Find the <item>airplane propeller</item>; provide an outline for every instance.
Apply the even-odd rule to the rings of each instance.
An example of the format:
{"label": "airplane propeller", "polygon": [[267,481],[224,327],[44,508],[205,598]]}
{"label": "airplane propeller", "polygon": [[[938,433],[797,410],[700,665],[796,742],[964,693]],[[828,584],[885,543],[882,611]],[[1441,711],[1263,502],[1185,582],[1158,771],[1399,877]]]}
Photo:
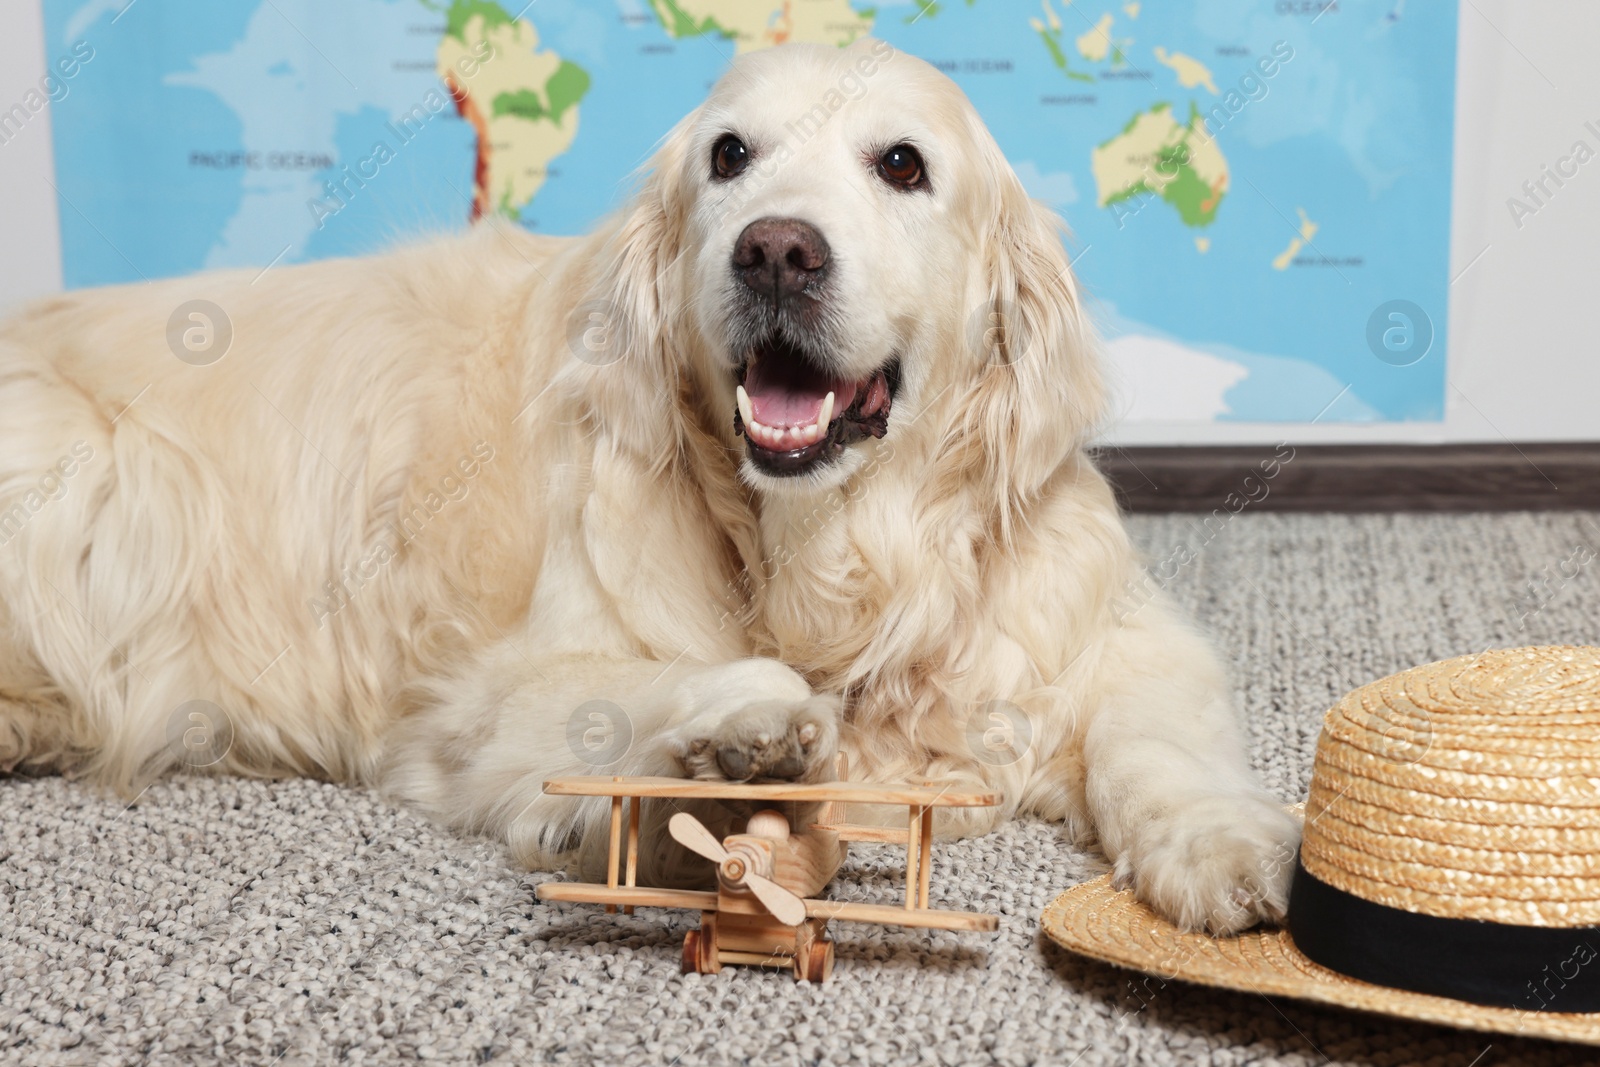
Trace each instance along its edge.
{"label": "airplane propeller", "polygon": [[806,920],[806,908],[801,898],[756,870],[754,864],[756,857],[744,852],[731,852],[693,816],[680,811],[669,820],[669,832],[675,840],[700,856],[718,864],[719,873],[727,884],[736,888],[741,886],[749,888],[774,917],[788,926],[797,926]]}

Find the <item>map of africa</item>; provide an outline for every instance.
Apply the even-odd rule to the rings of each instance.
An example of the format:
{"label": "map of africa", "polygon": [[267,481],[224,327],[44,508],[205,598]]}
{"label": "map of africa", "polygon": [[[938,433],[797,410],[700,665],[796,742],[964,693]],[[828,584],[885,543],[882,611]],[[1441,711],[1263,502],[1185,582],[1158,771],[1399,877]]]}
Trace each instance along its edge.
{"label": "map of africa", "polygon": [[[371,252],[497,213],[539,233],[578,234],[620,205],[657,140],[695,105],[736,54],[795,40],[841,45],[870,34],[936,65],[965,89],[1031,194],[1062,214],[1073,231],[1069,250],[1105,342],[1120,418],[1159,421],[1393,421],[1443,418],[1456,25],[1455,5],[1385,0],[595,0],[240,0],[234,3],[44,0],[47,56],[92,53],[52,116],[66,283],[73,288],[233,267],[254,268]],[[1401,360],[1376,345],[1396,301],[1420,313],[1428,343]]]}

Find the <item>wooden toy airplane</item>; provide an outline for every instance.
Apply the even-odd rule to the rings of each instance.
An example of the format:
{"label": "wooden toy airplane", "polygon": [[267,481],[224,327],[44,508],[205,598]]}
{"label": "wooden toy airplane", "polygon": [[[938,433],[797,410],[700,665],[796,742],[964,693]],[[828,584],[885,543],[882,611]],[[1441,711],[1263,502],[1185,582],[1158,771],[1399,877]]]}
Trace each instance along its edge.
{"label": "wooden toy airplane", "polygon": [[[597,903],[631,912],[634,905],[699,910],[702,924],[684,937],[682,972],[718,973],[725,963],[790,968],[797,980],[825,981],[831,973],[835,952],[825,931],[828,919],[964,931],[994,931],[999,925],[995,915],[930,909],[932,816],[935,807],[997,806],[1001,799],[995,792],[843,782],[808,784],[747,784],[653,777],[568,777],[545,782],[546,794],[572,796],[607,796],[612,799],[607,884],[547,882],[537,887],[538,900]],[[745,832],[720,840],[688,812],[677,812],[668,823],[669,834],[682,845],[718,865],[715,892],[636,887],[641,801],[654,798],[825,804],[819,819],[804,830],[794,830],[782,812],[763,808],[750,817]],[[844,862],[849,841],[904,842],[908,851],[904,906],[816,899]],[[909,814],[905,830],[844,823],[843,804],[907,805]],[[622,828],[625,799],[628,813],[625,854]]]}

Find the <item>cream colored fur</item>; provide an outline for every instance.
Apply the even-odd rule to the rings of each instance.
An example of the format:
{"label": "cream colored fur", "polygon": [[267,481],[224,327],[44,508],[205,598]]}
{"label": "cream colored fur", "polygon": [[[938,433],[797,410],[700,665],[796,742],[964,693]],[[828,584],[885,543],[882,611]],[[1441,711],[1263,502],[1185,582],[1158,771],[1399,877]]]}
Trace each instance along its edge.
{"label": "cream colored fur", "polygon": [[[454,826],[503,838],[521,864],[557,865],[604,821],[604,809],[540,793],[544,778],[569,772],[718,774],[718,757],[800,760],[780,773],[817,777],[842,743],[857,777],[995,785],[1005,806],[953,815],[940,832],[976,833],[1024,811],[1060,821],[1078,839],[1094,834],[1122,876],[1159,910],[1188,926],[1227,931],[1282,912],[1297,828],[1252,778],[1218,658],[1158,592],[1150,596],[1107,485],[1083,451],[1102,414],[1101,377],[1055,217],[1031,203],[963,95],[933,68],[874,41],[842,51],[793,45],[745,58],[665,140],[628,208],[589,237],[551,240],[495,225],[386,256],[77,293],[37,303],[0,329],[0,510],[24,504],[0,554],[0,764],[22,770],[71,769],[128,791],[181,763],[172,717],[187,700],[214,701],[233,730],[221,771],[372,782]],[[842,360],[863,372],[898,352],[905,373],[884,440],[858,443],[829,474],[775,480],[753,470],[733,429],[733,357],[724,349],[731,242],[750,220],[775,215],[809,219],[834,245]],[[223,307],[235,332],[228,354],[208,367],[177,360],[165,339],[172,309],[199,297]],[[882,183],[863,155],[909,138],[924,149],[932,192],[909,196]],[[572,738],[601,699],[632,746],[602,768]],[[741,183],[708,182],[711,143],[735,127],[757,156]],[[1011,727],[1020,759],[980,758],[986,729]]]}

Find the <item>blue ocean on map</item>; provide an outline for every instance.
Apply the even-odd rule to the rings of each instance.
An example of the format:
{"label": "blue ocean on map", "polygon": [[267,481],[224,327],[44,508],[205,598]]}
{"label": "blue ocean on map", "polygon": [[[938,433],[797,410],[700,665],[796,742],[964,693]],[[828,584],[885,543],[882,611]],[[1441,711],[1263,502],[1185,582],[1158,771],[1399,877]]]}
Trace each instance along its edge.
{"label": "blue ocean on map", "polygon": [[[65,279],[69,287],[133,283],[214,268],[255,269],[363,253],[466,226],[484,200],[538,233],[580,234],[623,203],[658,140],[699,101],[738,51],[788,37],[838,44],[865,30],[949,73],[972,99],[1031,194],[1064,215],[1071,230],[1069,251],[1102,335],[1123,418],[1142,421],[1363,422],[1442,419],[1445,405],[1456,5],[1328,0],[1093,0],[807,1],[838,16],[805,25],[783,0],[621,0],[617,2],[450,0],[240,0],[236,3],[45,0],[47,56],[87,41],[95,56],[52,112]],[[499,87],[479,111],[453,97],[440,72],[480,38],[520,51],[530,85]],[[1427,316],[1432,344],[1413,361],[1377,358],[1367,339],[1377,309],[1403,299]],[[478,170],[481,123],[491,119],[520,138],[483,174]],[[1129,166],[1156,138],[1176,157],[1156,175]],[[489,83],[461,73],[466,99]]]}

